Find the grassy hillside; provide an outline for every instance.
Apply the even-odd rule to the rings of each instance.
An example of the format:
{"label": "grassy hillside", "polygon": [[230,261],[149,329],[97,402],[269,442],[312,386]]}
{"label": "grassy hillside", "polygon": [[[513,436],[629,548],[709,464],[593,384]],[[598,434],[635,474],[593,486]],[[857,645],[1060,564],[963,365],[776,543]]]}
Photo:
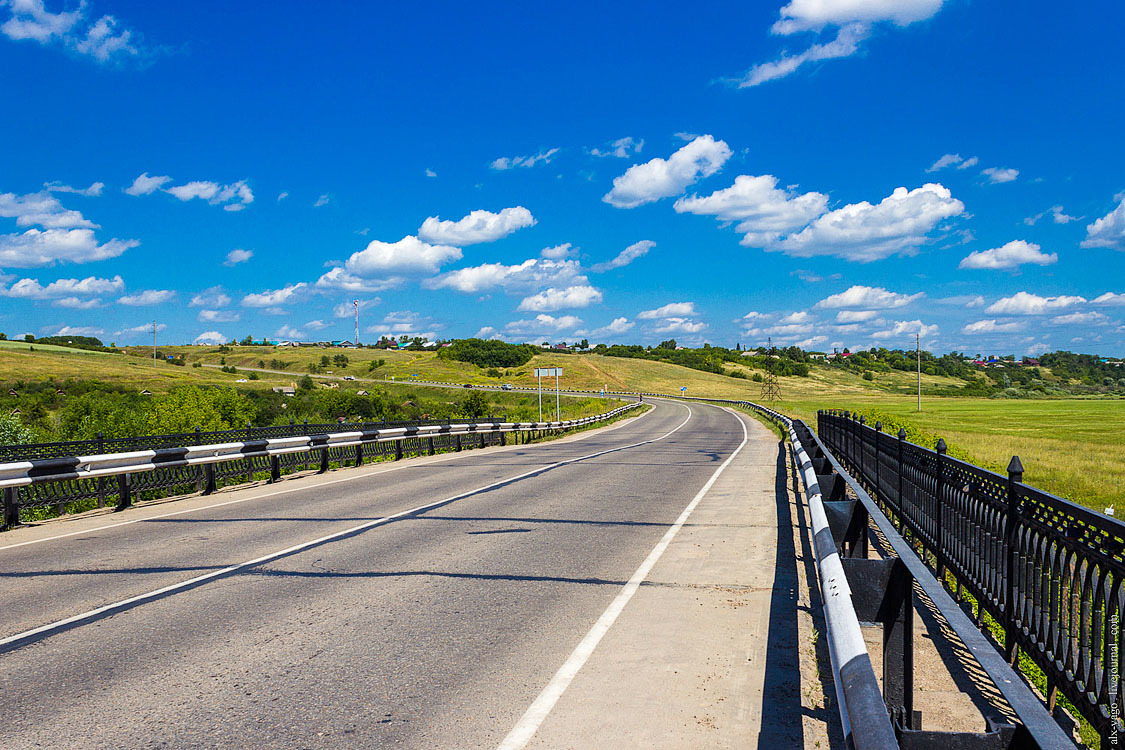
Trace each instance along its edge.
{"label": "grassy hillside", "polygon": [[[439,358],[432,352],[301,348],[235,347],[224,353],[213,347],[164,347],[160,352],[184,357],[188,366],[174,366],[163,361],[153,364],[150,349],[140,347],[118,355],[43,346],[31,351],[23,342],[0,342],[0,383],[31,379],[91,378],[160,393],[182,384],[232,385],[249,374],[244,370],[231,374],[216,369],[221,363],[238,368],[284,366],[284,374],[259,373],[259,380],[237,384],[240,389],[263,389],[295,382],[324,356],[347,355],[347,367],[331,364],[313,378],[322,382],[350,374],[356,381],[337,381],[343,390],[369,389],[375,380],[381,389],[395,383],[394,398],[407,398],[408,390],[397,385],[417,374],[418,379],[457,383],[535,385],[534,367],[562,367],[564,388],[587,390],[640,390],[673,394],[686,387],[686,395],[759,401],[760,383],[648,360],[543,352],[521,367],[500,370],[497,377],[474,365]],[[1028,482],[1100,509],[1125,503],[1125,401],[1110,399],[1015,400],[924,396],[923,413],[915,413],[915,375],[905,372],[875,373],[873,382],[838,368],[814,366],[809,377],[779,377],[783,400],[775,405],[782,411],[814,423],[818,408],[843,408],[904,419],[962,449],[978,463],[999,471],[1015,453],[1022,457]],[[962,380],[923,375],[923,392],[961,387]],[[436,397],[453,403],[463,394],[433,390]],[[740,364],[727,364],[727,371],[755,372]],[[194,362],[213,366],[191,367]]]}

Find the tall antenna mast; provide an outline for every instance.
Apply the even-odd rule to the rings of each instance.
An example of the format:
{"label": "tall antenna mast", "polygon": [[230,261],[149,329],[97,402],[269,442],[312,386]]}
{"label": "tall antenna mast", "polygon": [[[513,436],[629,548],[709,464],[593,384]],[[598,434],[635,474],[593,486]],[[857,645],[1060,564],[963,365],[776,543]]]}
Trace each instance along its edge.
{"label": "tall antenna mast", "polygon": [[359,324],[358,320],[359,308],[359,300],[353,300],[353,303],[355,316],[354,343],[357,349],[359,346]]}
{"label": "tall antenna mast", "polygon": [[768,346],[766,355],[767,359],[766,373],[761,390],[761,399],[771,401],[780,400],[782,396],[780,390],[776,375],[772,350],[772,337],[768,337]]}

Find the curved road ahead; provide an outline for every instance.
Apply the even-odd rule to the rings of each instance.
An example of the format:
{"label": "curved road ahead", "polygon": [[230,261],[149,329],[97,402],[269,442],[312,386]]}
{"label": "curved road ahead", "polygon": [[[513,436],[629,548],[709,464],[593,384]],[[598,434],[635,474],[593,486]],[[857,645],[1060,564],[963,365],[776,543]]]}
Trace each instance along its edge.
{"label": "curved road ahead", "polygon": [[[653,744],[640,711],[702,716],[703,710],[659,691],[668,665],[711,637],[690,620],[710,589],[690,580],[711,565],[742,606],[713,614],[718,629],[750,632],[730,656],[728,709],[718,707],[724,745],[736,736],[758,736],[767,642],[771,603],[789,582],[775,583],[777,441],[748,416],[708,405],[658,401],[648,414],[563,440],[380,464],[0,534],[0,747],[507,747]],[[651,688],[616,686],[614,681],[655,669]],[[684,717],[683,735],[666,737],[669,745],[695,741]],[[682,604],[689,618],[660,623]],[[771,635],[771,648],[797,650]],[[647,596],[681,597],[663,605]]]}

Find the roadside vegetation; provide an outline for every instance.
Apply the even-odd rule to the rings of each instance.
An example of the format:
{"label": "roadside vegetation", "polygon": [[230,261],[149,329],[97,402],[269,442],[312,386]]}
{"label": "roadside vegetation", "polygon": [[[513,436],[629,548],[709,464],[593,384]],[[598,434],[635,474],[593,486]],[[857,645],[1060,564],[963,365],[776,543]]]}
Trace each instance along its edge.
{"label": "roadside vegetation", "polygon": [[[844,408],[918,431],[922,443],[941,435],[958,455],[990,469],[1002,471],[1013,453],[1021,456],[1029,483],[1099,510],[1112,506],[1125,513],[1125,385],[1125,369],[1092,356],[1059,352],[1043,356],[1034,364],[1001,358],[984,368],[963,355],[922,356],[923,412],[917,413],[914,351],[877,349],[824,360],[792,348],[750,351],[712,347],[679,350],[672,339],[655,347],[597,347],[585,353],[474,340],[435,350],[413,344],[407,349],[287,347],[244,345],[158,347],[155,363],[152,347],[129,347],[112,352],[40,343],[0,341],[0,416],[11,416],[38,440],[87,435],[100,418],[107,436],[121,430],[108,415],[64,419],[64,405],[95,389],[127,416],[125,425],[137,425],[137,403],[151,404],[183,386],[235,390],[251,413],[228,409],[177,420],[156,411],[144,415],[146,429],[215,424],[239,427],[303,421],[382,420],[466,416],[486,407],[465,397],[478,392],[427,388],[416,381],[536,387],[535,367],[561,367],[563,389],[652,392],[696,396],[758,401],[768,367],[777,372],[782,398],[773,407],[814,424],[817,409]],[[525,422],[539,416],[534,394],[487,391],[489,413]],[[563,396],[564,417],[592,414],[605,409],[602,401]],[[297,390],[292,398],[272,391],[278,386]],[[546,396],[545,412],[553,412],[553,398]]]}

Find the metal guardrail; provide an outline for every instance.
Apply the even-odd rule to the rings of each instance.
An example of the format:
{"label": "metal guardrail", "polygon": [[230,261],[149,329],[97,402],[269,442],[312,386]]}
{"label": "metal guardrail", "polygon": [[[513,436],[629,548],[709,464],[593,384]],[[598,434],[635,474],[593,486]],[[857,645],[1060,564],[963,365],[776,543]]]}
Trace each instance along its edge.
{"label": "metal guardrail", "polygon": [[[253,481],[256,475],[265,474],[270,481],[279,481],[284,468],[290,471],[315,468],[324,473],[332,463],[362,465],[366,455],[400,459],[409,454],[421,455],[493,444],[505,445],[505,435],[512,433],[531,439],[533,433],[556,432],[601,422],[638,407],[640,403],[632,403],[599,415],[574,420],[520,423],[498,422],[413,425],[186,446],[167,447],[114,453],[34,459],[0,464],[0,489],[3,493],[3,527],[18,525],[20,509],[96,499],[100,508],[112,501],[119,510],[132,504],[134,496],[141,492],[179,494],[214,492],[223,479]],[[475,446],[464,438],[474,438]]]}
{"label": "metal guardrail", "polygon": [[[1053,719],[1047,707],[965,614],[915,551],[912,542],[903,538],[870,495],[805,424],[755,403],[690,397],[683,399],[748,407],[785,427],[806,495],[838,707],[847,748],[900,748],[910,750],[966,750],[1074,747],[1074,743]],[[913,709],[913,587],[922,588],[1021,721],[1016,725],[996,716],[984,716],[984,731],[941,732],[921,729],[921,715]],[[882,695],[859,629],[859,623],[883,625]],[[881,559],[868,559],[869,523],[874,522],[895,554]]]}
{"label": "metal guardrail", "polygon": [[818,413],[818,433],[901,528],[934,557],[939,579],[945,579],[947,570],[956,579],[957,594],[967,591],[978,603],[977,624],[981,626],[985,611],[1003,627],[1005,655],[1012,664],[1021,650],[1047,675],[1047,703],[1052,708],[1060,691],[1100,733],[1104,746],[1116,744],[1122,725],[1121,622],[1125,609],[1125,523],[1022,483],[1023,467],[1018,457],[1013,457],[1006,477],[948,456],[943,440],[932,450],[907,442],[904,430],[893,436],[848,412],[832,410]]}

